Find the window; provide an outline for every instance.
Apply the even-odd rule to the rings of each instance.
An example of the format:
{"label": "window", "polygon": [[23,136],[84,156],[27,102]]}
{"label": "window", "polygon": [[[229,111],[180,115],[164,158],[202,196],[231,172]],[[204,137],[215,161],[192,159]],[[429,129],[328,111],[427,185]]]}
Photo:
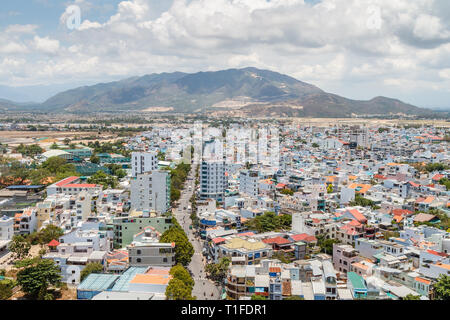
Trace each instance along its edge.
{"label": "window", "polygon": [[141,258],[138,258],[136,259],[137,263],[141,263]]}
{"label": "window", "polygon": [[137,254],[140,255],[142,253],[141,250],[137,250]]}

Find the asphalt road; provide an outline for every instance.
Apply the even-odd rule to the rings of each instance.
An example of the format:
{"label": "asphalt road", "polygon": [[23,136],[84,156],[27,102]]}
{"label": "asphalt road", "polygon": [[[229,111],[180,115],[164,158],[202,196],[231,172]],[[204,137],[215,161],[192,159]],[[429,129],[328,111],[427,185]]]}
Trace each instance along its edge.
{"label": "asphalt road", "polygon": [[206,278],[205,266],[206,260],[202,254],[202,240],[195,237],[192,230],[188,229],[192,222],[190,218],[191,211],[187,209],[191,206],[190,201],[193,194],[195,186],[195,174],[198,166],[192,166],[191,172],[190,172],[183,191],[182,190],[178,208],[173,210],[175,217],[186,233],[194,248],[195,252],[189,265],[188,269],[192,272],[195,283],[193,290],[192,295],[197,297],[197,300],[216,300],[220,299],[220,289],[211,281]]}

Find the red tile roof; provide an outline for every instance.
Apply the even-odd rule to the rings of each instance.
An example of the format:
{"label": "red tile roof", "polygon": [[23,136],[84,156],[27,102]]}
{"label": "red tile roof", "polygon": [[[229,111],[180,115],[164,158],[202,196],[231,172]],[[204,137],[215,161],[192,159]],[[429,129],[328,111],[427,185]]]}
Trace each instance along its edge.
{"label": "red tile roof", "polygon": [[420,277],[416,277],[415,280],[416,281],[423,283],[428,285],[431,284],[431,281]]}
{"label": "red tile roof", "polygon": [[365,216],[356,209],[352,209],[347,211],[353,216],[353,217],[360,222],[363,223],[367,222],[367,220]]}
{"label": "red tile roof", "polygon": [[277,237],[264,239],[263,242],[269,244],[275,244],[279,245],[292,243],[290,241],[286,239],[279,236]]}
{"label": "red tile roof", "polygon": [[73,176],[60,181],[57,184],[56,182],[56,186],[60,187],[63,186],[64,186],[73,182],[77,180],[78,178],[79,180],[79,177]]}
{"label": "red tile roof", "polygon": [[433,250],[427,250],[428,253],[439,256],[443,257],[447,257],[449,255],[447,254],[442,252],[438,252]]}
{"label": "red tile roof", "polygon": [[211,240],[215,243],[213,244],[217,244],[225,241],[225,239],[221,237],[217,237]]}
{"label": "red tile roof", "polygon": [[48,243],[48,246],[51,247],[56,247],[60,245],[60,243],[56,240],[54,239]]}
{"label": "red tile roof", "polygon": [[290,237],[295,241],[299,241],[312,242],[317,241],[317,238],[313,236],[309,235],[305,233],[301,234],[293,235]]}
{"label": "red tile roof", "polygon": [[392,212],[393,215],[397,215],[406,216],[412,214],[413,214],[413,212],[409,210],[403,209],[393,209]]}
{"label": "red tile roof", "polygon": [[68,188],[94,188],[98,186],[95,184],[66,184],[68,185],[64,185],[63,187]]}
{"label": "red tile roof", "polygon": [[444,178],[444,175],[440,174],[436,174],[433,178],[432,176],[432,180],[437,181],[442,180],[440,179]]}

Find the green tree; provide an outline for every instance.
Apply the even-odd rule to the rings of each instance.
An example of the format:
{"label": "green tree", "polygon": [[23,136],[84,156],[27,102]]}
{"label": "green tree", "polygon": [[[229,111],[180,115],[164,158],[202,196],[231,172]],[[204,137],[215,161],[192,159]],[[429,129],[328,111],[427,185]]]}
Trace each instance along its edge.
{"label": "green tree", "polygon": [[21,235],[15,235],[13,238],[11,243],[9,249],[12,253],[14,253],[15,258],[20,260],[28,256],[29,252],[31,248],[31,244],[29,240]]}
{"label": "green tree", "polygon": [[292,190],[288,188],[285,188],[281,190],[280,193],[283,194],[293,196],[294,193],[293,190]]}
{"label": "green tree", "polygon": [[77,175],[75,166],[72,164],[68,164],[66,160],[62,158],[58,157],[50,157],[42,164],[42,168],[46,169],[52,174],[57,175],[57,174],[69,172],[70,174]]}
{"label": "green tree", "polygon": [[417,295],[410,294],[406,295],[403,299],[402,297],[402,300],[420,300],[420,295]]}
{"label": "green tree", "polygon": [[40,146],[35,144],[33,145],[27,145],[21,144],[14,150],[19,153],[20,153],[25,156],[35,156],[40,154],[44,152],[44,151]]}
{"label": "green tree", "polygon": [[194,253],[194,249],[187,236],[184,231],[178,223],[175,218],[172,218],[172,226],[168,230],[164,232],[160,239],[160,243],[175,243],[175,258],[176,262],[186,267],[190,262]]}
{"label": "green tree", "polygon": [[283,299],[285,300],[305,300],[304,298],[299,296],[294,295],[292,296],[290,296]]}
{"label": "green tree", "polygon": [[118,186],[118,182],[117,178],[104,172],[100,170],[88,179],[88,183],[102,185],[105,189],[110,188],[114,189]]}
{"label": "green tree", "polygon": [[440,171],[447,170],[449,168],[446,164],[440,163],[429,163],[425,166],[425,170],[429,172]]}
{"label": "green tree", "polygon": [[333,253],[333,244],[338,243],[339,243],[339,241],[334,239],[326,239],[324,235],[320,235],[318,236],[317,237],[317,245],[321,248],[321,252],[323,252],[332,255]]}
{"label": "green tree", "polygon": [[101,273],[104,271],[104,267],[102,264],[98,263],[88,263],[85,268],[81,271],[80,278],[80,282],[81,282],[85,279],[92,273]]}
{"label": "green tree", "polygon": [[53,260],[44,259],[39,261],[36,265],[33,265],[21,270],[17,274],[17,282],[21,287],[22,291],[34,299],[44,299],[46,294],[47,294],[47,290],[50,285],[57,285],[60,281],[61,277],[59,268],[55,264]]}
{"label": "green tree", "polygon": [[438,280],[434,285],[435,300],[450,300],[450,276],[442,274],[438,279]]}
{"label": "green tree", "polygon": [[12,295],[12,290],[14,286],[14,282],[10,280],[6,279],[0,281],[0,300],[5,300],[9,299]]}
{"label": "green tree", "polygon": [[44,183],[48,183],[46,182],[47,178],[52,176],[52,173],[48,170],[44,168],[37,168],[39,169],[32,170],[29,175],[29,179],[31,180],[32,184],[39,185]]}
{"label": "green tree", "polygon": [[226,257],[222,257],[217,264],[208,264],[206,267],[206,271],[213,280],[220,282],[222,282],[225,278],[227,274],[231,262],[230,258]]}
{"label": "green tree", "polygon": [[194,300],[194,297],[192,297],[192,289],[188,286],[181,280],[176,278],[174,278],[170,280],[165,292],[167,300]]}
{"label": "green tree", "polygon": [[53,240],[57,240],[62,236],[64,235],[64,231],[60,228],[56,226],[52,225],[49,225],[39,231],[38,236],[38,242],[41,244],[47,244]]}
{"label": "green tree", "polygon": [[99,164],[100,162],[100,158],[95,154],[93,154],[90,158],[90,162],[95,164]]}
{"label": "green tree", "polygon": [[444,178],[442,178],[439,182],[440,185],[444,185],[445,186],[447,191],[450,191],[450,179]]}
{"label": "green tree", "polygon": [[65,138],[63,142],[64,142],[65,145],[69,145],[71,141],[69,138]]}
{"label": "green tree", "polygon": [[267,212],[262,215],[249,220],[245,224],[247,227],[249,229],[258,231],[259,233],[278,230],[289,229],[292,223],[292,216],[288,215],[277,215],[273,212]]}
{"label": "green tree", "polygon": [[193,288],[195,283],[193,279],[189,273],[181,264],[177,264],[171,268],[170,273],[173,277],[182,281],[187,287],[191,288],[191,291]]}
{"label": "green tree", "polygon": [[330,183],[327,187],[327,193],[333,193],[334,189],[333,190],[333,185],[331,184]]}
{"label": "green tree", "polygon": [[265,296],[259,295],[255,295],[255,294],[251,296],[251,300],[268,300]]}

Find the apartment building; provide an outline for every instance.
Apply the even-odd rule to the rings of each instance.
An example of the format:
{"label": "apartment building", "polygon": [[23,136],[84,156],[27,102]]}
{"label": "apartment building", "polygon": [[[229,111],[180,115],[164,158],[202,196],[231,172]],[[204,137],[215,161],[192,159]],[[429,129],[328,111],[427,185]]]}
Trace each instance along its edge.
{"label": "apartment building", "polygon": [[239,175],[239,191],[241,194],[245,194],[250,196],[253,197],[257,197],[259,192],[259,179],[260,181],[259,171],[253,170],[242,170]]}
{"label": "apartment building", "polygon": [[352,246],[343,244],[333,244],[333,265],[335,270],[341,273],[346,274],[351,271],[351,265],[355,262],[359,261],[361,259],[358,255],[358,251],[353,248]]}
{"label": "apartment building", "polygon": [[11,241],[14,234],[14,219],[10,217],[4,216],[0,218],[0,257],[4,256],[2,255],[6,253],[7,253],[9,244]]}
{"label": "apartment building", "polygon": [[225,191],[227,187],[227,178],[225,172],[225,165],[224,161],[218,160],[208,160],[202,162],[200,172],[201,170],[200,179],[200,199],[213,199],[220,202],[224,201]]}
{"label": "apartment building", "polygon": [[157,154],[156,150],[151,152],[132,152],[131,157],[132,177],[137,177],[137,175],[152,171],[158,169],[158,163]]}
{"label": "apartment building", "polygon": [[37,210],[34,208],[27,208],[21,213],[16,214],[15,217],[14,232],[18,234],[30,234],[37,230]]}
{"label": "apartment building", "polygon": [[141,211],[153,211],[159,213],[164,213],[168,211],[170,207],[170,198],[171,190],[170,175],[168,171],[158,170],[139,174],[131,180],[131,194],[130,198],[131,202],[131,209]]}
{"label": "apartment building", "polygon": [[129,266],[147,266],[172,267],[175,263],[175,243],[160,243],[159,238],[161,234],[152,227],[146,227],[143,231],[135,235],[132,243],[127,247],[129,258]]}
{"label": "apartment building", "polygon": [[250,265],[259,263],[260,260],[270,258],[272,254],[272,245],[267,244],[262,241],[250,238],[242,237],[234,237],[228,240],[222,239],[224,240],[215,238],[213,242],[217,245],[214,249],[213,252],[214,263],[217,263],[221,257],[242,257],[245,259],[245,263]]}
{"label": "apartment building", "polygon": [[4,241],[11,240],[14,234],[14,219],[10,217],[6,216],[4,216],[0,218],[0,241]]}
{"label": "apartment building", "polygon": [[163,233],[171,227],[172,223],[170,218],[143,213],[135,216],[121,217],[113,218],[114,242],[114,248],[123,248],[132,243],[134,235],[144,230],[145,227],[150,226],[154,227],[158,232]]}

